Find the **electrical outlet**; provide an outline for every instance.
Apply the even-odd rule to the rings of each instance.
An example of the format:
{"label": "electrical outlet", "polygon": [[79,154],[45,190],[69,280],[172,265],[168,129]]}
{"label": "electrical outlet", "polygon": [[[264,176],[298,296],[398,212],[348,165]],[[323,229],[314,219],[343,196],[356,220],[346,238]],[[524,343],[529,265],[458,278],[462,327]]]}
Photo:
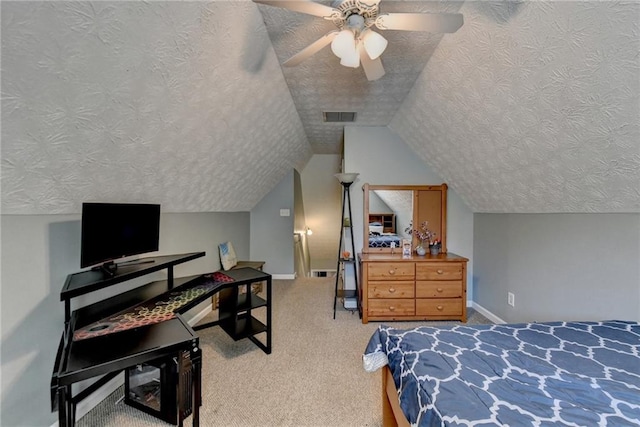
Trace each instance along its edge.
{"label": "electrical outlet", "polygon": [[510,292],[508,292],[508,304],[513,307],[515,307],[515,297],[514,293]]}

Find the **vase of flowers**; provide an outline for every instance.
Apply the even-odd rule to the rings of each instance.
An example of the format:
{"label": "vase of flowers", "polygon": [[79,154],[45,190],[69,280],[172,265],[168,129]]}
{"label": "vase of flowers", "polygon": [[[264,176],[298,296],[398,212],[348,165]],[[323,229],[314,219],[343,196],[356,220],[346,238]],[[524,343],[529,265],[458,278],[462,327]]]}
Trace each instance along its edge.
{"label": "vase of flowers", "polygon": [[441,244],[440,239],[437,239],[437,238],[431,242],[429,246],[430,254],[434,256],[439,254],[441,249]]}
{"label": "vase of flowers", "polygon": [[416,236],[420,242],[416,248],[416,253],[421,256],[423,256],[426,254],[426,250],[425,246],[430,246],[435,240],[436,233],[428,228],[428,222],[424,220],[421,224],[419,228],[414,229],[411,222],[405,230],[405,233]]}

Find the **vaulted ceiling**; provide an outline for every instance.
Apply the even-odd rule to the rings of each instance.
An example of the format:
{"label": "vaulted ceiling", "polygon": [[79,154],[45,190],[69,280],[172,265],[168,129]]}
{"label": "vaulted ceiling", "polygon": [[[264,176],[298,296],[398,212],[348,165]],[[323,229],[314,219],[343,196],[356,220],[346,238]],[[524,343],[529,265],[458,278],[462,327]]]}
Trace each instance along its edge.
{"label": "vaulted ceiling", "polygon": [[[392,31],[375,30],[388,40],[388,45],[381,58],[386,73],[380,80],[368,81],[361,67],[356,69],[340,66],[339,61],[328,46],[296,67],[283,67],[283,73],[310,142],[315,153],[328,153],[339,154],[341,150],[343,123],[323,123],[323,112],[344,111],[357,113],[356,125],[388,125],[410,92],[416,80],[443,37],[451,36],[424,32]],[[259,6],[278,60],[282,63],[315,41],[336,28],[332,21],[263,4]],[[380,6],[381,13],[397,12],[446,13],[457,12],[463,2],[447,2],[421,1],[403,2],[383,0]],[[319,2],[331,6],[330,1]]]}
{"label": "vaulted ceiling", "polygon": [[340,153],[342,125],[322,122],[322,111],[357,111],[356,125],[389,126],[477,212],[640,212],[640,2],[482,1],[381,1],[382,12],[462,12],[465,25],[454,34],[384,31],[389,44],[381,59],[388,74],[369,83],[361,70],[342,67],[327,47],[297,67],[280,67],[282,62],[333,28],[331,21],[248,1],[184,2],[0,2],[2,25],[2,212],[14,214],[77,213],[83,200],[160,201],[165,211],[181,212],[249,210],[293,168],[302,168],[313,153]]}

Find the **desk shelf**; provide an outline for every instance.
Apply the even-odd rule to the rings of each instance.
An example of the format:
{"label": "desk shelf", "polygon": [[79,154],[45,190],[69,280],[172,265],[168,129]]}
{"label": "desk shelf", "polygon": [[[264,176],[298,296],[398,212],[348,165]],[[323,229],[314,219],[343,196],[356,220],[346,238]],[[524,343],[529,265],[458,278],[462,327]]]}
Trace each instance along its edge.
{"label": "desk shelf", "polygon": [[[262,333],[267,333],[267,347],[260,346],[265,352],[270,353],[270,319],[267,319],[266,325],[252,315],[253,311],[266,307],[267,309],[267,317],[270,317],[270,294],[266,300],[252,292],[250,286],[241,287],[236,286],[221,290],[219,294],[219,323],[223,330],[235,340],[246,338],[251,338],[254,343],[256,342],[255,336]],[[270,293],[270,282],[267,286],[267,292]],[[245,289],[244,293],[240,291],[241,288]]]}
{"label": "desk shelf", "polygon": [[[165,269],[169,270],[168,275],[171,281],[173,279],[173,266],[183,263],[205,256],[205,252],[195,252],[183,254],[159,256],[153,257],[143,258],[139,260],[140,264],[119,266],[114,276],[110,276],[100,270],[89,270],[69,275],[60,294],[60,300],[63,301],[126,281]],[[171,282],[169,286],[173,286]]]}
{"label": "desk shelf", "polygon": [[[76,330],[89,324],[100,320],[113,314],[127,309],[157,297],[169,289],[169,285],[167,280],[158,280],[143,285],[73,311],[72,318]],[[178,290],[198,284],[202,279],[202,275],[193,275],[174,279],[173,284],[174,289]]]}
{"label": "desk shelf", "polygon": [[267,332],[267,326],[263,323],[246,313],[243,313],[236,316],[223,319],[220,323],[221,328],[232,338],[236,341],[241,339],[250,337],[262,333]]}
{"label": "desk shelf", "polygon": [[[238,301],[237,308],[240,310],[254,309],[266,306],[268,301],[251,292],[244,294],[240,294],[238,297]],[[248,297],[251,304],[247,305],[247,301]]]}
{"label": "desk shelf", "polygon": [[69,322],[71,314],[71,300],[79,296],[83,295],[130,280],[147,275],[151,273],[166,269],[168,289],[173,288],[174,270],[174,266],[180,264],[205,256],[205,252],[195,252],[184,254],[159,256],[153,257],[143,258],[139,260],[140,264],[119,266],[114,276],[110,276],[100,270],[89,270],[69,275],[66,280],[60,294],[60,300],[64,302],[65,306],[65,323]]}

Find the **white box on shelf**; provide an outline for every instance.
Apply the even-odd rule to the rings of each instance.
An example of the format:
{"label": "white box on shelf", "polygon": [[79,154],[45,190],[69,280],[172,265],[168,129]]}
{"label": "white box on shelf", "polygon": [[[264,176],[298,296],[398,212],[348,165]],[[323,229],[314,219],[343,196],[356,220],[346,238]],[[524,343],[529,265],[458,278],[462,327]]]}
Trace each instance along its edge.
{"label": "white box on shelf", "polygon": [[345,298],[344,301],[344,308],[347,309],[357,309],[357,300],[354,298]]}

